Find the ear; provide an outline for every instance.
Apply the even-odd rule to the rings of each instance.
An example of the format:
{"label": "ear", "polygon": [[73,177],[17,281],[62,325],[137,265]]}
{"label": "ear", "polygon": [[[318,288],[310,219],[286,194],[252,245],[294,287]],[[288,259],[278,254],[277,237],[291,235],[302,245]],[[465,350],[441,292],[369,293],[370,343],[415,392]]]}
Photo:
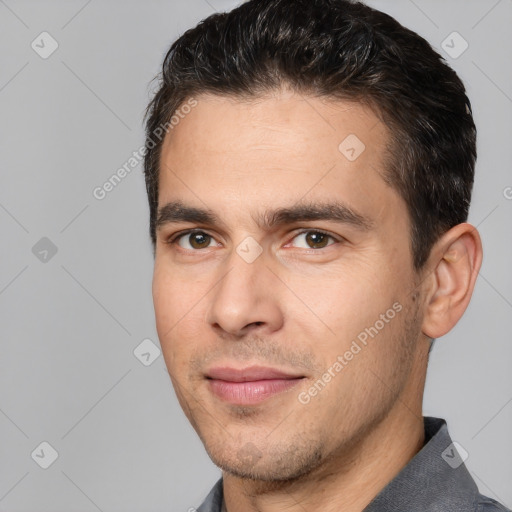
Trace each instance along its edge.
{"label": "ear", "polygon": [[475,227],[467,223],[463,223],[453,227],[442,236],[436,243],[431,252],[427,266],[431,274],[425,279],[426,289],[425,304],[422,333],[431,338],[437,338],[444,335],[452,329],[462,316],[470,301],[481,265],[483,255],[480,235]]}

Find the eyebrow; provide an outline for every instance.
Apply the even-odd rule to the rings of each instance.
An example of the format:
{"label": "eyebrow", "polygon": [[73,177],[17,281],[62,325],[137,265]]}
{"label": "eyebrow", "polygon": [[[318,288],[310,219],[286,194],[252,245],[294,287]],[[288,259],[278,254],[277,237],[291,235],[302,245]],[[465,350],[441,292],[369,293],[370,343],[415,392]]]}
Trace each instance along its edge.
{"label": "eyebrow", "polygon": [[[300,222],[313,221],[330,221],[350,225],[364,231],[370,230],[374,224],[372,220],[344,204],[337,201],[335,202],[299,203],[290,207],[283,207],[263,212],[255,220],[259,228],[268,230],[274,227]],[[171,201],[158,209],[156,225],[157,230],[170,223],[187,222],[208,225],[223,225],[218,216],[210,209],[194,207],[186,205],[181,201]]]}

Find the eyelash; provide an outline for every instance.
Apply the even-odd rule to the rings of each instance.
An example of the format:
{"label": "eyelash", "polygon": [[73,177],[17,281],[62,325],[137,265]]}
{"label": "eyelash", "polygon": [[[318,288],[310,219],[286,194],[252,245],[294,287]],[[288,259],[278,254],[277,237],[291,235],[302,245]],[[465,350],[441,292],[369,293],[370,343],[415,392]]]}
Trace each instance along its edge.
{"label": "eyelash", "polygon": [[[188,235],[195,233],[200,233],[205,234],[209,236],[213,239],[215,238],[206,231],[199,229],[191,229],[171,236],[165,240],[165,243],[172,245],[176,245],[180,239]],[[341,242],[335,236],[325,231],[318,229],[304,229],[293,236],[292,240],[301,235],[305,233],[316,233],[324,235],[336,242]],[[325,247],[319,248],[320,249],[311,248],[308,250],[312,251],[317,252],[328,247],[333,244],[330,244]],[[182,250],[193,252],[200,252],[205,249],[198,249],[192,250],[184,249]]]}

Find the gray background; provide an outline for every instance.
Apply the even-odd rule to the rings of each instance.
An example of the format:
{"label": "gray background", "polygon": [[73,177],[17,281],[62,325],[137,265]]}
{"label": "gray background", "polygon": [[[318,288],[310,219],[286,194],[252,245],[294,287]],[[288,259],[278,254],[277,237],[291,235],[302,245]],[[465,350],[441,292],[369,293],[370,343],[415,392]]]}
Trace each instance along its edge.
{"label": "gray background", "polygon": [[[0,0],[0,134],[1,156],[0,219],[1,238],[0,291],[1,331],[0,386],[0,511],[185,511],[199,504],[219,475],[177,403],[161,356],[145,367],[132,351],[148,337],[158,346],[151,299],[152,254],[148,236],[148,213],[141,164],[101,201],[92,195],[143,143],[142,115],[154,85],[150,85],[172,40],[215,10],[225,10],[236,5],[234,1],[211,0],[165,1],[52,1]],[[512,0],[433,1],[407,0],[369,1],[428,39],[460,74],[467,86],[479,132],[479,156],[470,221],[480,229],[485,249],[484,263],[469,310],[454,330],[437,343],[431,357],[423,413],[447,418],[452,436],[470,454],[466,463],[483,493],[512,506],[512,346],[510,342],[512,303],[512,187],[511,161],[512,93],[511,48]],[[440,45],[455,30],[470,44],[464,54],[452,59]],[[44,60],[30,45],[45,30],[58,42],[58,49]],[[60,455],[47,470],[37,465],[51,454],[38,446],[46,440]],[[45,236],[58,248],[55,255],[43,251],[49,248]],[[447,39],[456,52],[463,42]]]}

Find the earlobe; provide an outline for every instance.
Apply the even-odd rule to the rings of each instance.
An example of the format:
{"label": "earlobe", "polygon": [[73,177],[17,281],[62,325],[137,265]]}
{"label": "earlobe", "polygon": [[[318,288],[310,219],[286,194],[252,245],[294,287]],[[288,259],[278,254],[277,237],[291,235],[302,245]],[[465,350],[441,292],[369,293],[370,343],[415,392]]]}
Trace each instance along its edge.
{"label": "earlobe", "polygon": [[426,298],[422,331],[427,336],[431,338],[437,338],[444,335],[452,329],[462,316],[468,305],[472,295],[482,260],[482,246],[479,234],[475,227],[467,223],[462,223],[452,228],[441,237],[435,245],[431,252],[429,268],[432,273],[429,280],[430,287]]}

